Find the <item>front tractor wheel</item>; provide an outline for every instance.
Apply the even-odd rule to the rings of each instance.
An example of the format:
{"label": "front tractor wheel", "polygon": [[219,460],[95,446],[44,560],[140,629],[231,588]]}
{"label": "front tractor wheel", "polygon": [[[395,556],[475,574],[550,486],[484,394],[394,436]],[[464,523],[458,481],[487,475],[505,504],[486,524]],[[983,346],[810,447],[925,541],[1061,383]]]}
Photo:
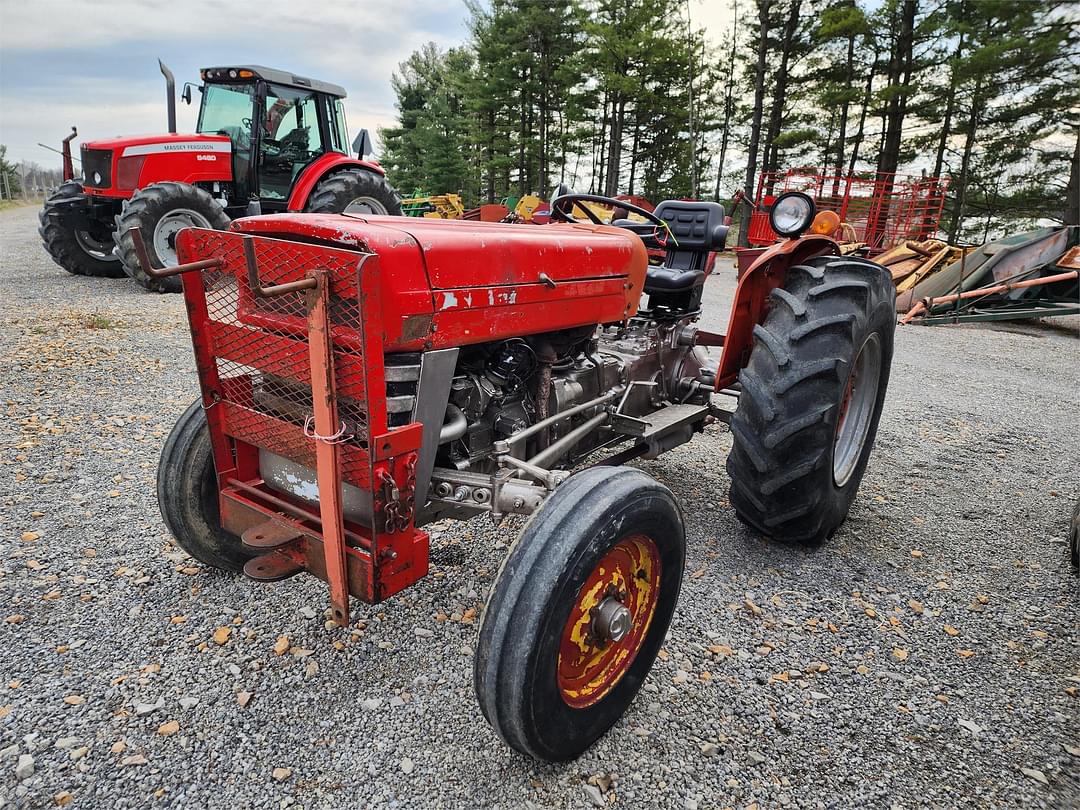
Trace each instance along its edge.
{"label": "front tractor wheel", "polygon": [[229,226],[230,219],[220,204],[205,190],[185,183],[173,182],[160,182],[136,191],[124,204],[121,214],[117,216],[116,251],[127,274],[148,290],[160,292],[179,292],[182,286],[178,276],[157,280],[146,273],[138,261],[131,232],[134,227],[139,227],[152,264],[157,268],[175,266],[178,262],[174,240],[181,229],[188,227],[209,228],[224,230]]}
{"label": "front tractor wheel", "polygon": [[111,223],[104,221],[90,221],[81,229],[68,228],[59,216],[61,201],[84,194],[82,186],[77,181],[67,181],[60,185],[46,200],[39,214],[39,234],[45,248],[56,264],[71,274],[90,277],[121,278],[125,273],[118,259],[113,253],[114,244]]}
{"label": "front tractor wheel", "polygon": [[789,270],[786,284],[772,292],[770,314],[754,330],[754,342],[747,365],[740,374],[741,396],[730,426],[734,445],[726,463],[731,482],[730,500],[739,518],[764,536],[785,541],[818,543],[832,535],[845,519],[860,484],[873,445],[888,382],[893,349],[895,291],[887,270],[859,257],[816,257]]}
{"label": "front tractor wheel", "polygon": [[681,515],[670,490],[637,469],[596,467],[576,474],[563,483],[529,522],[511,549],[494,584],[484,612],[474,669],[474,684],[482,712],[501,737],[517,751],[540,760],[563,761],[577,757],[608,730],[625,712],[652,666],[671,621],[681,585],[685,553],[685,536]]}
{"label": "front tractor wheel", "polygon": [[167,439],[160,457],[157,475],[157,495],[161,514],[166,526],[181,547],[194,558],[208,566],[239,573],[246,562],[256,555],[244,549],[239,538],[223,529],[221,525],[217,481],[206,414],[201,400],[196,400],[179,418]]}
{"label": "front tractor wheel", "polygon": [[333,173],[322,179],[311,192],[305,211],[313,213],[346,213],[388,215],[401,215],[401,198],[384,176],[366,170],[354,168]]}

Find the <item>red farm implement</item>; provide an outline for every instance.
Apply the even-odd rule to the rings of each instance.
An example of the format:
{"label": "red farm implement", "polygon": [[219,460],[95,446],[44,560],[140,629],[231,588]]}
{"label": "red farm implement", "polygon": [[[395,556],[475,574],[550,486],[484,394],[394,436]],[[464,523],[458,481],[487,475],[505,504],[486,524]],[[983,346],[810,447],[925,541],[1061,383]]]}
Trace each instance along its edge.
{"label": "red farm implement", "polygon": [[751,218],[748,240],[753,247],[773,244],[779,237],[769,225],[769,211],[777,198],[786,192],[800,192],[810,195],[819,211],[835,211],[842,223],[852,226],[855,241],[862,242],[873,250],[885,249],[906,240],[919,240],[933,237],[937,231],[949,178],[933,178],[903,175],[832,175],[806,169],[790,169],[785,171],[763,173],[759,179],[756,200],[757,206]]}
{"label": "red farm implement", "polygon": [[[678,500],[666,486],[624,462],[665,454],[719,422],[731,424],[730,501],[741,519],[765,536],[791,542],[821,543],[843,523],[868,462],[889,378],[896,294],[887,270],[864,259],[842,255],[834,239],[812,232],[814,204],[802,194],[778,201],[775,227],[789,238],[764,252],[740,278],[725,334],[698,329],[709,256],[723,247],[728,229],[722,205],[669,199],[651,211],[623,200],[567,192],[551,201],[551,224],[531,227],[502,223],[363,215],[286,214],[238,219],[227,232],[189,228],[176,237],[180,266],[156,270],[139,231],[133,232],[140,260],[154,278],[181,275],[203,396],[181,416],[165,444],[158,470],[158,497],[164,521],[182,548],[208,565],[271,581],[306,571],[328,582],[333,616],[346,624],[351,596],[372,604],[387,599],[428,573],[428,537],[422,527],[437,520],[531,515],[491,586],[478,634],[473,681],[483,715],[510,746],[539,760],[565,760],[579,755],[617,721],[642,685],[674,617],[686,555],[686,535]],[[582,203],[635,213],[606,225],[574,216]],[[649,249],[663,252],[663,262],[650,264]]]}

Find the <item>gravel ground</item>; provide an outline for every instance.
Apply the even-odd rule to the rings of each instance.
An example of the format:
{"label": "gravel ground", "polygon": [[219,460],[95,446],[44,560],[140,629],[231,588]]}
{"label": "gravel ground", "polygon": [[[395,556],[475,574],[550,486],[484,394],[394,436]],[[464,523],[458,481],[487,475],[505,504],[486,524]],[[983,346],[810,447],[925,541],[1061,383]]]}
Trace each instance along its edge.
{"label": "gravel ground", "polygon": [[[0,445],[0,805],[19,807],[477,807],[1076,807],[1080,800],[1080,589],[1065,556],[1066,525],[1079,485],[1077,322],[1010,330],[901,328],[878,446],[849,520],[831,542],[814,551],[766,544],[739,524],[726,500],[729,437],[723,427],[642,467],[672,487],[685,509],[690,543],[687,578],[668,642],[640,697],[613,731],[576,762],[557,767],[536,764],[504,748],[483,720],[472,696],[471,659],[484,594],[511,535],[482,519],[434,532],[432,576],[378,608],[358,606],[350,630],[325,627],[326,586],[309,577],[264,586],[206,570],[174,547],[158,515],[153,486],[158,451],[176,416],[197,394],[181,298],[146,294],[128,282],[72,278],[50,262],[35,237],[35,208],[0,213],[0,349],[2,353]],[[722,328],[733,286],[729,270],[708,282],[713,328]]]}

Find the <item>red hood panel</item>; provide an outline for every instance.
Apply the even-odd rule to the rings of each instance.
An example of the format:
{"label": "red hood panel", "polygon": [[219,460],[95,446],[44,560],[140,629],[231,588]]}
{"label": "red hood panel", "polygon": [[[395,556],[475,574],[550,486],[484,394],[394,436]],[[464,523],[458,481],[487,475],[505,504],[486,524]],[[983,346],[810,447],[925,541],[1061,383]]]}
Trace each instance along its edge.
{"label": "red hood panel", "polygon": [[[227,136],[217,135],[170,133],[130,136],[119,136],[109,139],[101,139],[83,142],[81,146],[91,149],[103,149],[118,150],[128,146],[141,146],[159,144],[171,151],[168,147],[174,147],[175,151],[188,151],[179,147],[183,144],[191,143],[208,144],[229,144],[230,140]],[[189,151],[199,151],[193,148]]]}
{"label": "red hood panel", "polygon": [[381,298],[387,346],[397,350],[456,346],[621,320],[636,312],[647,268],[646,248],[636,235],[611,226],[562,224],[538,226],[400,217],[315,214],[281,214],[239,219],[232,224],[232,230],[282,239],[324,242],[338,247],[378,254],[383,293]]}
{"label": "red hood panel", "polygon": [[648,258],[641,238],[618,227],[586,224],[554,224],[536,227],[490,222],[349,214],[345,215],[282,215],[242,219],[233,224],[237,230],[302,235],[352,247],[368,246],[381,254],[386,246],[403,240],[420,248],[432,289],[443,289],[537,283],[542,272],[556,282],[560,280],[629,277],[636,287],[643,281]]}

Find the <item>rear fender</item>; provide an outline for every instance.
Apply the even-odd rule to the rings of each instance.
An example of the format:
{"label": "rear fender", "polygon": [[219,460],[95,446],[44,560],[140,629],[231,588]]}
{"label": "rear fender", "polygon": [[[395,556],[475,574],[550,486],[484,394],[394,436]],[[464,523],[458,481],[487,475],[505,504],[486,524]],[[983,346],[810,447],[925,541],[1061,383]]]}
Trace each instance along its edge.
{"label": "rear fender", "polygon": [[826,236],[812,234],[774,244],[760,256],[741,277],[737,287],[714,389],[720,390],[734,383],[749,357],[754,326],[762,322],[769,310],[769,297],[772,290],[785,284],[789,268],[814,257],[826,255],[840,255],[839,243]]}
{"label": "rear fender", "polygon": [[305,168],[295,181],[287,203],[287,211],[292,212],[303,212],[311,193],[319,182],[329,173],[346,168],[361,168],[379,175],[385,175],[385,171],[377,162],[360,160],[338,153],[326,153]]}

